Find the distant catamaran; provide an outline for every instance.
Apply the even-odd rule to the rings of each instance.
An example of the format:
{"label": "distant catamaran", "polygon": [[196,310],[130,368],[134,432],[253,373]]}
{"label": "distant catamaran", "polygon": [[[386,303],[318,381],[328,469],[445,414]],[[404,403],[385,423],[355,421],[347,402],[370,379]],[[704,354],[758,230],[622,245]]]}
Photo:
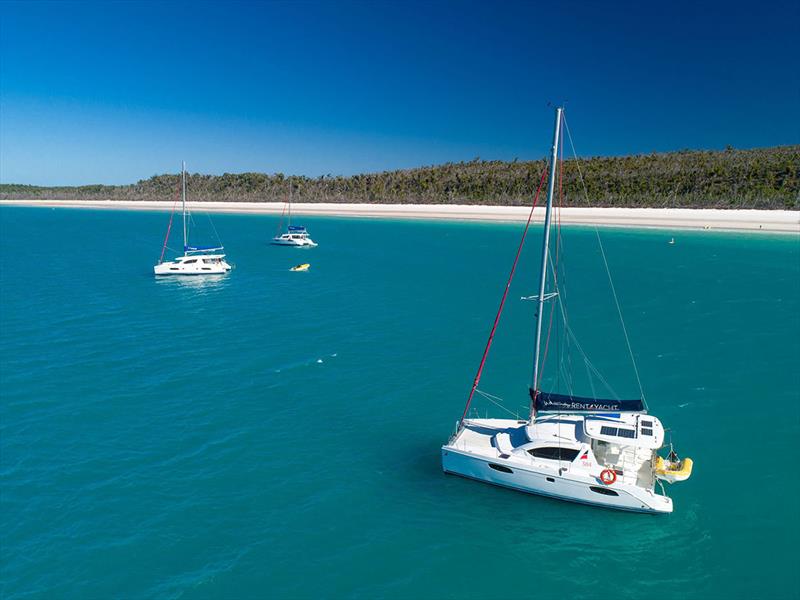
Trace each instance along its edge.
{"label": "distant catamaran", "polygon": [[[556,110],[554,137],[550,165],[538,296],[530,297],[537,301],[533,374],[530,390],[530,414],[527,420],[466,417],[475,392],[497,399],[477,389],[518,261],[530,221],[529,217],[486,347],[463,413],[455,432],[441,450],[443,471],[493,484],[559,499],[623,510],[651,513],[668,513],[673,511],[672,500],[666,495],[662,481],[683,481],[691,475],[692,459],[680,460],[672,450],[665,460],[656,453],[664,445],[665,431],[659,419],[648,414],[643,397],[633,400],[603,399],[542,391],[540,370],[544,365],[541,350],[542,327],[545,302],[556,302],[564,323],[563,330],[571,336],[566,320],[565,308],[559,295],[558,262],[563,259],[556,253],[555,260],[549,256],[552,204],[562,132],[562,108]],[[552,288],[548,291],[548,265],[554,272]],[[544,183],[544,172],[538,190]]]}
{"label": "distant catamaran", "polygon": [[292,191],[291,187],[289,195],[284,211],[288,208],[288,220],[287,231],[283,233],[280,232],[282,221],[282,217],[278,229],[278,234],[269,242],[274,245],[301,247],[316,247],[317,245],[309,236],[305,226],[293,226],[291,223],[291,211]]}
{"label": "distant catamaran", "polygon": [[174,211],[170,216],[169,223],[158,264],[154,266],[154,272],[156,276],[189,275],[200,275],[223,274],[230,271],[231,267],[225,260],[224,248],[221,244],[214,246],[189,246],[186,201],[186,176],[185,163],[182,163],[181,184],[183,235],[183,246],[184,254],[170,261],[163,261],[172,226]]}

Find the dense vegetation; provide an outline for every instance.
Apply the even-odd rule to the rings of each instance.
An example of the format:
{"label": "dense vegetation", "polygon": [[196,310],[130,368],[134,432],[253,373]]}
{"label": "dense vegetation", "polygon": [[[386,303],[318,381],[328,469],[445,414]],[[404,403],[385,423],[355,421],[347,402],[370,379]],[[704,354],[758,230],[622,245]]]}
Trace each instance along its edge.
{"label": "dense vegetation", "polygon": [[[591,206],[800,209],[800,145],[750,150],[684,151],[622,157],[601,157],[564,161],[564,205],[585,206],[578,171],[582,172]],[[191,201],[283,201],[291,192],[295,202],[336,202],[521,205],[529,203],[545,165],[545,161],[475,161],[345,177],[328,175],[315,178],[255,173],[227,174],[217,176],[194,174],[188,180]],[[117,186],[43,187],[0,183],[0,199],[57,199],[168,200],[174,197],[178,182],[178,174],[164,174],[130,185]]]}

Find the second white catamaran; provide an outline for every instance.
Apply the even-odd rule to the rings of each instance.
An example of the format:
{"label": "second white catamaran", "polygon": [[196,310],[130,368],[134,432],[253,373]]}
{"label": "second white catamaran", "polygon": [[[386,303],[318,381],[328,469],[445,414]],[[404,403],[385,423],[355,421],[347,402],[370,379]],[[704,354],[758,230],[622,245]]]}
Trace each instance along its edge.
{"label": "second white catamaran", "polygon": [[692,459],[680,460],[672,450],[666,458],[659,457],[658,451],[664,445],[665,431],[659,419],[647,413],[643,397],[635,400],[603,399],[545,392],[540,389],[540,371],[544,364],[541,349],[542,325],[545,301],[561,302],[558,280],[555,276],[548,291],[548,264],[553,269],[553,261],[549,254],[552,204],[557,171],[558,151],[562,138],[563,110],[557,107],[550,164],[538,295],[531,298],[537,302],[533,377],[530,389],[530,414],[528,420],[485,418],[467,418],[470,404],[476,391],[524,242],[524,234],[488,341],[463,414],[452,437],[441,449],[443,471],[525,492],[581,503],[643,513],[670,513],[673,509],[672,500],[666,495],[662,481],[673,482],[688,479],[692,469]]}
{"label": "second white catamaran", "polygon": [[310,237],[305,227],[291,224],[292,218],[291,208],[292,200],[292,188],[290,187],[289,195],[284,210],[288,207],[288,227],[286,232],[282,233],[280,231],[283,219],[283,214],[278,227],[278,232],[272,239],[270,243],[274,245],[311,248],[318,246]]}

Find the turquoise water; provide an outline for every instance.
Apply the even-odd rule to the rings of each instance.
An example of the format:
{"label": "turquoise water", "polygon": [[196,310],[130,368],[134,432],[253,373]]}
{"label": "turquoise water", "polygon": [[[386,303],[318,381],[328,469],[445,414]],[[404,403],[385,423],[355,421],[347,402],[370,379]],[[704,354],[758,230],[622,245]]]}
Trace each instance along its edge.
{"label": "turquoise water", "polygon": [[[236,270],[223,280],[155,280],[151,271],[166,223],[165,214],[5,208],[0,211],[2,390],[0,433],[2,598],[252,598],[350,597],[355,598],[799,598],[800,524],[795,450],[800,436],[800,244],[797,237],[638,231],[602,232],[652,412],[670,426],[678,451],[695,459],[693,479],[669,488],[676,508],[671,516],[632,515],[533,497],[441,474],[439,450],[460,415],[517,242],[520,225],[305,219],[320,247],[310,250],[269,247],[275,217],[219,215],[214,220]],[[573,327],[593,362],[624,396],[637,392],[591,230],[565,229],[566,277]],[[481,388],[503,398],[509,409],[524,411],[530,368],[533,306],[519,297],[534,293],[540,235],[533,232]],[[310,261],[309,273],[288,273],[288,266]],[[493,405],[478,402],[477,411],[503,416]]]}

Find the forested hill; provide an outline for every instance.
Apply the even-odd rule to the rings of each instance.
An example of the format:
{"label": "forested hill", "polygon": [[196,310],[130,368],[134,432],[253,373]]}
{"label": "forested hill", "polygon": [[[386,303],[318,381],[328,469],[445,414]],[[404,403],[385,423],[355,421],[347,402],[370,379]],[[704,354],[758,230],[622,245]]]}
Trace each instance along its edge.
{"label": "forested hill", "polygon": [[[591,206],[644,207],[800,209],[800,145],[759,149],[712,151],[684,151],[622,157],[600,157],[564,161],[563,204],[569,206],[586,206],[578,172],[582,172]],[[284,201],[291,191],[294,202],[326,202],[521,205],[529,203],[545,166],[545,161],[474,161],[345,177],[328,175],[315,178],[256,173],[226,174],[219,176],[191,174],[187,183],[189,199],[197,201]],[[114,186],[44,187],[0,183],[0,199],[127,200],[169,200],[174,198],[179,179],[177,174],[158,175],[131,185]]]}

